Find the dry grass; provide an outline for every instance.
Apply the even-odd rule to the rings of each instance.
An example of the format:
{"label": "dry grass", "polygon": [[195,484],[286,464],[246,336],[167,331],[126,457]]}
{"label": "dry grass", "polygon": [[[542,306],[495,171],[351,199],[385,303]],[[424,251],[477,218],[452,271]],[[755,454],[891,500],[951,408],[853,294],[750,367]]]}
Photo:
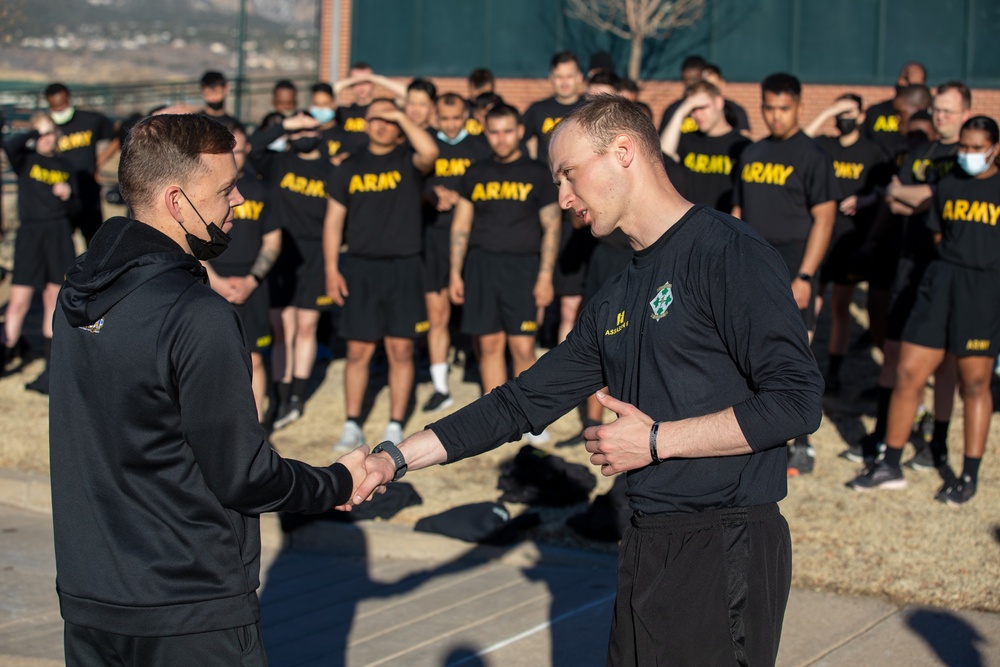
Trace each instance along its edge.
{"label": "dry grass", "polygon": [[[818,454],[815,474],[789,480],[789,493],[781,508],[790,523],[794,546],[794,584],[801,587],[886,598],[891,601],[1000,612],[1000,471],[989,454],[981,472],[979,494],[967,507],[951,508],[932,500],[939,485],[936,472],[906,473],[910,483],[907,490],[861,494],[846,489],[843,483],[858,473],[858,466],[836,457],[845,447],[845,437],[853,439],[872,426],[872,404],[846,399],[827,402],[824,422],[812,440]],[[0,381],[0,467],[40,472],[47,471],[47,399],[21,389],[41,367],[37,361],[21,372]],[[496,483],[499,463],[516,452],[518,445],[509,445],[477,458],[415,473],[407,477],[424,499],[424,504],[401,511],[392,521],[410,525],[418,519],[460,504],[497,499]],[[343,419],[342,380],[343,360],[330,363],[308,404],[305,418],[274,435],[273,441],[283,455],[319,464],[330,461],[330,444],[337,439]],[[581,508],[544,511],[546,523],[533,534],[538,540],[610,551],[613,547],[588,543],[561,525],[563,519]],[[848,359],[844,367],[845,386],[857,389],[874,383],[876,363],[868,352],[855,352]],[[380,391],[364,429],[369,442],[377,442],[387,419],[387,391]],[[950,440],[950,461],[960,466],[962,437],[961,402],[957,401]],[[578,417],[571,413],[550,427],[554,440],[568,437],[579,429]],[[478,386],[460,382],[457,370],[451,384],[460,404],[478,395]],[[561,457],[586,464],[586,453],[580,447],[556,450]],[[433,419],[417,410],[407,424],[410,433]],[[432,391],[427,382],[417,386],[416,406],[423,403]],[[998,442],[1000,427],[995,419],[989,442]],[[601,478],[595,493],[604,493],[612,481]]]}

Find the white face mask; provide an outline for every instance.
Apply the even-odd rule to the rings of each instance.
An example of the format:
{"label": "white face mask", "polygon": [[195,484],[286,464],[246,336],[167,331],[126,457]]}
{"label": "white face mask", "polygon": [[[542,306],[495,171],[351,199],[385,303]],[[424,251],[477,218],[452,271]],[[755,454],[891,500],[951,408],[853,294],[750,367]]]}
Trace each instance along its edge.
{"label": "white face mask", "polygon": [[284,152],[286,148],[287,144],[287,139],[283,136],[270,143],[268,146],[269,150],[277,152]]}
{"label": "white face mask", "polygon": [[992,158],[990,155],[990,151],[982,152],[958,153],[957,157],[957,161],[960,167],[968,174],[972,176],[978,175],[986,171],[992,163]]}
{"label": "white face mask", "polygon": [[73,106],[69,106],[60,111],[50,111],[49,115],[57,125],[63,125],[69,122],[72,118],[75,112],[75,108]]}

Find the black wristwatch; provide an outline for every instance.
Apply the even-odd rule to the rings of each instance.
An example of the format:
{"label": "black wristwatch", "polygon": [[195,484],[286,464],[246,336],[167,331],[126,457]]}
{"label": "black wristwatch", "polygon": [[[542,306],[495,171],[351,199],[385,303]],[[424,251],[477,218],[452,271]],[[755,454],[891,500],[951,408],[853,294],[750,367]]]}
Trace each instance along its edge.
{"label": "black wristwatch", "polygon": [[373,448],[371,454],[377,454],[384,451],[388,454],[395,464],[395,475],[392,480],[393,482],[397,481],[403,477],[407,471],[408,466],[402,454],[396,445],[387,440],[382,442]]}
{"label": "black wristwatch", "polygon": [[809,282],[813,279],[813,275],[804,272],[800,272],[799,274],[798,272],[797,278],[805,281]]}

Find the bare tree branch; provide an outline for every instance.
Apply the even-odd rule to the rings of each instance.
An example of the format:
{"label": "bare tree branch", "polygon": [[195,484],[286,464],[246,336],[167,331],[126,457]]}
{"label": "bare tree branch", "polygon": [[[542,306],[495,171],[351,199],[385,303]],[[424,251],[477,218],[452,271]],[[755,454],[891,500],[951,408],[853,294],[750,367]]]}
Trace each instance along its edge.
{"label": "bare tree branch", "polygon": [[703,17],[705,0],[567,0],[567,14],[584,22],[598,30],[610,33],[622,39],[632,41],[628,75],[634,79],[638,79],[643,41],[647,39],[665,39],[676,29],[693,25]]}

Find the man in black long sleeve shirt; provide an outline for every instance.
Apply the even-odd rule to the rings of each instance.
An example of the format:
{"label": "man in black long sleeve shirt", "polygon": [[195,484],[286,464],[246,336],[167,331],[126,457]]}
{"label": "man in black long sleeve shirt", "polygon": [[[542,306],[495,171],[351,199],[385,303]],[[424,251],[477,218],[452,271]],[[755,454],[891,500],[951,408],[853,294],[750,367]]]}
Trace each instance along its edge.
{"label": "man in black long sleeve shirt", "polygon": [[600,289],[565,342],[540,359],[531,369],[469,406],[394,447],[384,446],[365,463],[370,472],[354,500],[407,471],[476,455],[550,423],[603,385],[616,397],[598,393],[599,400],[619,416],[615,422],[584,430],[591,461],[606,475],[627,472],[630,504],[635,514],[621,546],[618,595],[607,663],[614,665],[681,664],[718,665],[774,663],[790,581],[790,537],[776,504],[786,493],[785,441],[819,426],[822,383],[778,253],[751,228],[728,215],[691,204],[679,196],[664,172],[656,130],[636,105],[615,96],[598,96],[563,119],[550,143],[550,164],[559,188],[559,205],[576,213],[599,238],[622,229],[637,252],[629,267]]}
{"label": "man in black long sleeve shirt", "polygon": [[201,115],[160,115],[143,119],[129,132],[118,169],[122,195],[137,219],[111,218],[98,230],[88,252],[69,270],[54,318],[50,408],[50,451],[57,586],[65,628],[66,665],[266,665],[260,638],[258,597],[260,557],[259,514],[270,511],[321,512],[346,502],[358,482],[346,464],[358,469],[368,449],[358,449],[330,467],[312,467],[277,455],[256,419],[246,335],[235,310],[206,284],[206,272],[199,261],[213,258],[227,245],[235,207],[242,203],[232,151],[235,139],[223,126]]}

